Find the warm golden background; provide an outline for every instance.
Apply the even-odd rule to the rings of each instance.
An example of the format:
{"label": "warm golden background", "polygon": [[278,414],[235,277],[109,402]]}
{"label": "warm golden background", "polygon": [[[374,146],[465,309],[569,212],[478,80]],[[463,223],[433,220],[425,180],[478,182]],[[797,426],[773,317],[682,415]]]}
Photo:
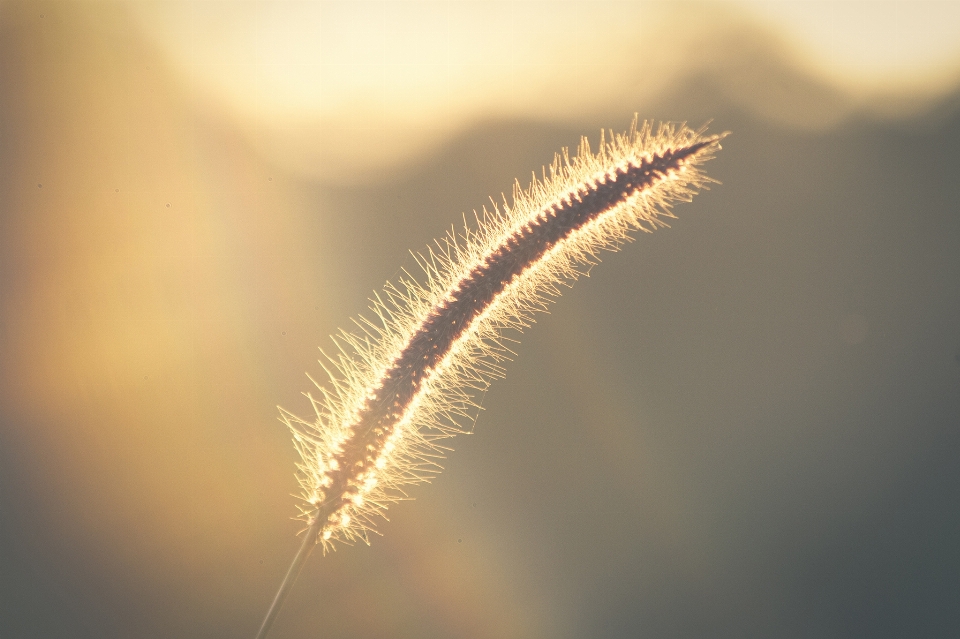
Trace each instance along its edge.
{"label": "warm golden background", "polygon": [[948,637],[960,624],[960,4],[954,2],[735,2],[1,2],[0,11],[0,638],[251,638],[296,547],[294,452],[274,406],[308,413],[306,370],[320,380],[316,347],[367,305],[366,298],[432,239],[586,134],[627,127],[633,113],[734,131],[709,173],[724,182],[681,209],[675,225],[611,255],[525,334],[507,379],[488,391],[474,437],[460,437],[441,477],[395,508],[372,545],[312,558],[275,626],[274,637],[527,639],[589,637]]}

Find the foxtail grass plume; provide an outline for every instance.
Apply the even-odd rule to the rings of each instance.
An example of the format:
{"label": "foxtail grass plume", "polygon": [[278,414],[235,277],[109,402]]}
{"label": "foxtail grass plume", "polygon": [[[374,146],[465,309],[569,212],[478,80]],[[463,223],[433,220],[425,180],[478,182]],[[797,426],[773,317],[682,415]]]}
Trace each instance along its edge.
{"label": "foxtail grass plume", "polygon": [[637,231],[650,232],[665,225],[675,202],[688,201],[711,181],[700,166],[715,155],[725,134],[713,135],[681,125],[642,123],[635,121],[625,134],[602,133],[596,154],[584,137],[574,158],[564,149],[525,190],[515,182],[512,201],[475,213],[472,220],[415,256],[422,275],[416,278],[407,273],[397,283],[389,283],[372,299],[372,316],[354,319],[355,329],[334,336],[339,352],[323,363],[330,381],[309,397],[316,415],[304,420],[281,408],[281,419],[290,427],[300,457],[301,517],[307,524],[306,538],[265,622],[265,628],[310,550],[317,542],[328,552],[339,542],[367,542],[386,506],[407,496],[406,488],[434,477],[446,450],[445,440],[463,431],[478,411],[474,398],[502,375],[518,330],[528,326],[561,290],[597,261],[602,250],[617,250]]}

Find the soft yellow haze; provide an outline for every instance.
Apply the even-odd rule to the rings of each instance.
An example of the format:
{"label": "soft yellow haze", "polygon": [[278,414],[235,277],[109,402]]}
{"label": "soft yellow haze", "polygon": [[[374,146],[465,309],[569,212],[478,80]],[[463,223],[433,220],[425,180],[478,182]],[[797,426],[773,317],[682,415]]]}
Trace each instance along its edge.
{"label": "soft yellow haze", "polygon": [[952,88],[960,70],[960,2],[949,0],[740,0],[738,4],[768,24],[780,30],[811,66],[835,82],[851,89],[865,92],[902,91],[938,92]]}
{"label": "soft yellow haze", "polygon": [[[781,113],[784,105],[763,86],[747,81],[730,88],[747,107],[774,119],[808,127],[831,126],[858,108],[896,116],[953,87],[960,65],[960,4],[949,2],[811,2],[780,0],[742,0],[738,2],[411,2],[383,0],[367,2],[147,2],[134,5],[144,32],[212,108],[232,119],[269,158],[300,174],[355,182],[363,168],[395,166],[412,155],[420,155],[476,120],[503,118],[566,120],[588,114],[600,115],[612,98],[627,95],[641,108],[649,107],[676,82],[698,71],[736,66],[742,79],[773,50],[798,68],[834,86],[846,98],[831,107]],[[751,40],[762,39],[761,59],[753,59]]]}
{"label": "soft yellow haze", "polygon": [[[205,170],[204,152],[187,105],[162,74],[162,63],[131,38],[118,37],[128,21],[109,5],[91,13],[63,4],[39,7],[46,13],[7,10],[2,26],[7,61],[4,89],[17,97],[18,110],[5,114],[16,130],[5,142],[15,161],[7,178],[12,186],[3,225],[5,257],[17,284],[4,299],[5,348],[0,393],[5,412],[29,422],[37,475],[59,497],[67,488],[76,499],[50,499],[75,530],[120,538],[140,537],[151,546],[195,548],[195,536],[204,526],[219,527],[226,512],[202,504],[204,493],[216,492],[227,509],[246,507],[230,500],[223,484],[236,478],[236,465],[196,423],[237,405],[236,395],[258,393],[249,353],[232,350],[250,310],[229,283],[237,278],[237,257],[227,237],[286,235],[284,220],[249,220],[247,228],[237,208],[222,216],[227,201],[241,198],[268,214],[273,207],[267,174],[247,157],[229,148],[217,164],[224,178],[212,192],[208,187],[218,177]],[[247,380],[241,388],[223,384],[212,399],[191,392],[190,385],[228,372]],[[164,517],[175,503],[186,504],[196,517],[191,526],[174,525]],[[257,255],[260,268],[301,271],[279,255]],[[238,433],[252,420],[240,411],[229,417]],[[131,510],[116,511],[117,492],[133,497]],[[116,512],[116,519],[93,518],[91,512]],[[114,562],[130,561],[120,544]],[[183,474],[171,475],[163,467],[181,467]],[[258,452],[244,462],[258,465]],[[277,202],[286,211],[295,205]]]}

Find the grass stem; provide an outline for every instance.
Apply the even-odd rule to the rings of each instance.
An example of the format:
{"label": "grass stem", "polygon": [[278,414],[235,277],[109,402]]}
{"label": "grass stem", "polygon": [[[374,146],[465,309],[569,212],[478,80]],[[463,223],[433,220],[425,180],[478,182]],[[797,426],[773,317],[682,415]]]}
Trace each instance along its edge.
{"label": "grass stem", "polygon": [[306,560],[317,543],[317,537],[323,522],[320,517],[314,517],[309,527],[305,533],[303,541],[288,570],[265,617],[258,633],[255,639],[266,639],[272,625],[288,593],[297,579]]}

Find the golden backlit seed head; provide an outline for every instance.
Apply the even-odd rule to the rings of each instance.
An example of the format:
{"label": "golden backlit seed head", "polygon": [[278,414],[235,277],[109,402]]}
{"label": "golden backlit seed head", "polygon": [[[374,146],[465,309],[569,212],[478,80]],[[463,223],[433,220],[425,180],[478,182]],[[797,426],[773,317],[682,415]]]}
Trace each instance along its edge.
{"label": "golden backlit seed head", "polygon": [[[447,450],[440,441],[461,432],[477,413],[474,397],[503,374],[502,364],[513,355],[506,334],[529,325],[559,292],[558,284],[575,280],[583,270],[596,263],[600,250],[617,250],[632,232],[665,226],[674,202],[687,201],[710,181],[699,168],[720,148],[720,138],[680,125],[637,125],[636,120],[627,134],[603,134],[596,154],[583,139],[576,158],[563,151],[525,191],[515,186],[512,203],[475,214],[475,223],[441,240],[415,259],[425,275],[420,283],[407,276],[383,289],[372,301],[375,321],[358,318],[359,333],[343,331],[335,338],[340,352],[328,358],[329,388],[320,388],[321,398],[310,397],[316,415],[305,421],[281,409],[281,418],[292,430],[302,461],[298,466],[303,500],[302,519],[309,522],[323,508],[336,508],[324,516],[319,540],[327,551],[337,542],[366,541],[387,504],[407,497],[403,487],[430,479],[441,469],[437,462]],[[468,291],[483,277],[496,277],[496,256],[522,249],[524,241],[536,241],[540,254],[506,281],[495,281],[499,292],[489,300]],[[592,207],[588,216],[553,243],[544,244],[542,231],[552,225],[567,224],[573,207]],[[414,336],[425,337],[424,347],[408,360],[419,362],[412,369],[395,368],[415,345]],[[361,426],[376,402],[391,408],[380,411],[378,421]],[[597,208],[602,188],[613,194],[607,208]],[[392,391],[402,380],[409,380],[409,397]],[[437,344],[440,333],[456,336],[440,350]],[[434,320],[437,334],[423,331]],[[454,311],[466,308],[471,312],[459,317]]]}

